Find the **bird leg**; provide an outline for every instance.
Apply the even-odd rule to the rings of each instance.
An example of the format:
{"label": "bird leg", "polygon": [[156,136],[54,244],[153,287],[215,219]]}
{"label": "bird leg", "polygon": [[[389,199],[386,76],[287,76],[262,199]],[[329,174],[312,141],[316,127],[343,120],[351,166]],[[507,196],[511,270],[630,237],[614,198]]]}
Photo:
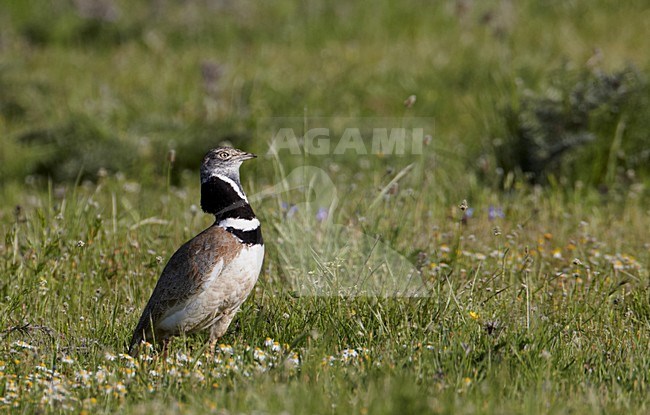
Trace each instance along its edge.
{"label": "bird leg", "polygon": [[224,314],[221,318],[210,327],[210,352],[211,356],[214,356],[216,350],[216,346],[218,341],[226,332],[234,316],[235,312],[233,312],[228,314]]}
{"label": "bird leg", "polygon": [[210,341],[215,341],[215,342],[225,334],[234,316],[235,312],[233,312],[228,314],[224,314],[221,318],[210,327]]}

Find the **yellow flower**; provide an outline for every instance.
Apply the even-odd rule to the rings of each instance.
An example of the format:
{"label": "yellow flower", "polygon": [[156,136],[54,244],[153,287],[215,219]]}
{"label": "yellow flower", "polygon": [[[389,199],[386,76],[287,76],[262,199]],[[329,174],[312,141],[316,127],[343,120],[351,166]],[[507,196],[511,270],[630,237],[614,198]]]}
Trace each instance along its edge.
{"label": "yellow flower", "polygon": [[479,314],[473,311],[470,311],[469,314],[470,318],[472,318],[474,320],[478,320],[480,316],[479,315]]}

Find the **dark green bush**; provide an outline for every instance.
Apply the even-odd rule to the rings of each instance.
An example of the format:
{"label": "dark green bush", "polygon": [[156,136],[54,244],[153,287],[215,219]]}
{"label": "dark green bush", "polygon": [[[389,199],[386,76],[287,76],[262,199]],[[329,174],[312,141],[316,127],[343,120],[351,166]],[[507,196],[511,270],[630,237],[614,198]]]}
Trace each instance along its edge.
{"label": "dark green bush", "polygon": [[73,44],[99,46],[104,45],[109,46],[122,43],[130,39],[140,37],[140,25],[130,19],[129,10],[122,10],[116,2],[109,0],[54,0],[46,2],[38,2],[33,0],[9,1],[0,6],[0,13],[5,13],[14,29],[29,43],[33,45],[43,46],[51,44]]}
{"label": "dark green bush", "polygon": [[136,146],[132,143],[120,139],[104,128],[95,121],[86,116],[73,114],[63,125],[29,131],[17,139],[18,145],[24,147],[25,151],[33,152],[40,155],[28,168],[28,173],[35,175],[51,178],[55,181],[73,181],[78,178],[87,179],[94,179],[102,169],[108,172],[127,171],[132,169],[138,157]]}
{"label": "dark green bush", "polygon": [[523,176],[532,183],[547,183],[549,176],[574,182],[578,180],[591,185],[607,185],[639,176],[649,177],[650,169],[650,151],[649,146],[650,117],[649,88],[644,76],[632,67],[620,71],[609,73],[587,70],[577,72],[564,69],[556,72],[551,78],[548,86],[542,93],[522,92],[515,102],[505,107],[501,119],[503,126],[497,126],[506,136],[502,139],[494,139],[491,144],[496,163],[506,175],[510,173]]}

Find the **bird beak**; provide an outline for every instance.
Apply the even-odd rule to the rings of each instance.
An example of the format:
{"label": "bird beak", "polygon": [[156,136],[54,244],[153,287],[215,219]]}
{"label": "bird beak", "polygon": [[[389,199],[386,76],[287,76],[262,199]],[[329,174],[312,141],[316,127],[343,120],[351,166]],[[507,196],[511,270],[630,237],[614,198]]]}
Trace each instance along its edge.
{"label": "bird beak", "polygon": [[251,153],[244,152],[238,157],[242,160],[246,160],[251,159],[258,157],[255,154]]}

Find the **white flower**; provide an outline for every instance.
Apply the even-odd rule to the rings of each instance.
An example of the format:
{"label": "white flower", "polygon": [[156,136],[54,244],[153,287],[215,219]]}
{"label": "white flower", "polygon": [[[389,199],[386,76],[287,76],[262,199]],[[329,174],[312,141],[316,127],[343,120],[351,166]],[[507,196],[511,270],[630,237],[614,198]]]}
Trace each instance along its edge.
{"label": "white flower", "polygon": [[224,353],[231,354],[231,355],[234,354],[234,350],[232,346],[228,345],[219,345],[219,350]]}
{"label": "white flower", "polygon": [[176,361],[179,363],[185,363],[189,362],[190,359],[189,358],[186,354],[178,352],[176,354]]}
{"label": "white flower", "polygon": [[354,358],[358,358],[358,352],[354,349],[343,349],[341,353],[341,359],[346,362]]}
{"label": "white flower", "polygon": [[264,362],[265,361],[267,357],[265,353],[261,350],[258,348],[256,348],[253,353],[253,355],[254,359],[260,362]]}
{"label": "white flower", "polygon": [[201,382],[205,381],[205,377],[201,371],[195,371],[192,373],[192,377],[200,382]]}
{"label": "white flower", "polygon": [[12,342],[12,346],[20,347],[20,348],[28,350],[36,350],[36,347],[29,344],[23,341],[19,341]]}
{"label": "white flower", "polygon": [[106,380],[107,374],[105,370],[101,367],[95,372],[95,377],[98,383],[101,384],[105,382]]}
{"label": "white flower", "polygon": [[298,354],[296,353],[293,354],[293,355],[288,358],[287,359],[286,361],[289,366],[293,367],[297,367],[300,363],[300,359]]}
{"label": "white flower", "polygon": [[331,367],[337,359],[335,356],[330,355],[330,356],[323,358],[323,364],[329,364]]}
{"label": "white flower", "polygon": [[92,374],[93,373],[83,369],[75,373],[75,375],[76,381],[83,384],[88,384],[89,381]]}

